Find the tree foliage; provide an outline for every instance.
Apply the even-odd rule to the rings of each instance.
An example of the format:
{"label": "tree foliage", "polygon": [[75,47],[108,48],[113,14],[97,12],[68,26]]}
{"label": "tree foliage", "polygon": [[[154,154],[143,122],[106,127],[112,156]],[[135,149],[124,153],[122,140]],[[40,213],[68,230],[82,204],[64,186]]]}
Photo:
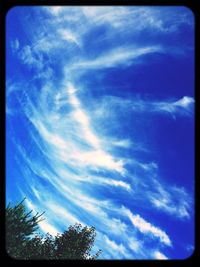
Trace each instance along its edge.
{"label": "tree foliage", "polygon": [[91,255],[90,253],[94,243],[96,234],[94,227],[84,227],[80,224],[76,224],[69,227],[63,234],[58,234],[54,238],[51,234],[42,235],[35,232],[38,228],[38,223],[43,219],[42,217],[43,213],[41,214],[32,215],[32,211],[26,213],[26,209],[23,203],[24,200],[12,208],[9,204],[6,208],[6,245],[7,251],[10,256],[14,258],[23,259],[96,259],[102,251],[99,250],[95,255]]}
{"label": "tree foliage", "polygon": [[23,249],[33,233],[38,229],[38,223],[42,220],[41,217],[44,213],[40,214],[36,213],[37,214],[33,216],[31,215],[32,211],[26,213],[26,209],[23,203],[24,199],[20,202],[20,203],[13,207],[11,207],[9,203],[6,209],[6,247],[8,254],[12,256],[12,255],[16,258],[21,258],[23,255]]}

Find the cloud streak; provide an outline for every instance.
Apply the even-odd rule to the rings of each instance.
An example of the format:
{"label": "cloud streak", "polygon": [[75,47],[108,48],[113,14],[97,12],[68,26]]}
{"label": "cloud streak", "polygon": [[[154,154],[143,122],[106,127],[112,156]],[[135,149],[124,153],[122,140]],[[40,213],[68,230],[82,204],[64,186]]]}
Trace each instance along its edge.
{"label": "cloud streak", "polygon": [[128,66],[132,65],[137,58],[144,56],[148,54],[159,52],[163,52],[162,51],[161,47],[157,46],[152,46],[154,47],[146,47],[142,48],[130,47],[117,48],[98,58],[96,58],[92,60],[79,62],[72,66],[73,69],[80,68],[85,70],[90,69],[97,69],[114,68],[122,66]]}
{"label": "cloud streak", "polygon": [[167,190],[161,185],[158,181],[154,180],[153,183],[156,189],[156,191],[151,193],[149,196],[149,198],[151,202],[154,206],[155,207],[163,212],[167,213],[174,216],[178,218],[187,219],[189,219],[191,214],[190,215],[191,200],[190,196],[187,193],[184,188],[178,188],[175,186],[173,186]]}
{"label": "cloud streak", "polygon": [[162,253],[158,251],[155,251],[153,254],[155,258],[155,259],[162,260],[167,260],[168,258]]}
{"label": "cloud streak", "polygon": [[148,222],[144,219],[138,214],[134,215],[135,214],[132,214],[130,210],[123,207],[122,210],[124,214],[128,216],[128,217],[132,223],[140,232],[144,234],[148,233],[154,236],[155,237],[159,238],[161,242],[168,246],[172,246],[172,245],[171,241],[166,233],[157,227]]}
{"label": "cloud streak", "polygon": [[[112,116],[116,109],[120,112],[126,110],[130,112],[139,113],[145,114],[146,113],[157,115],[158,114],[177,116],[192,116],[194,113],[195,98],[188,96],[184,96],[179,99],[175,100],[161,100],[157,101],[149,100],[144,100],[140,97],[134,98],[134,96],[128,99],[114,96],[105,96],[100,103],[97,103],[96,112],[97,116]],[[113,108],[111,111],[107,108],[110,106]]]}

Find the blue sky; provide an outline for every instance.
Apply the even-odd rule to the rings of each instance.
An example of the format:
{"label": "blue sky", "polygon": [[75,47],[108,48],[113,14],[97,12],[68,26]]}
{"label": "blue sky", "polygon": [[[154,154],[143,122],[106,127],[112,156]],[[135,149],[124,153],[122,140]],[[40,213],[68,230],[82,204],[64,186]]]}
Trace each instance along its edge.
{"label": "blue sky", "polygon": [[101,259],[183,259],[191,255],[194,248],[194,62],[194,18],[192,12],[185,7],[112,6],[90,7],[57,7],[15,7],[8,12],[6,22],[6,201],[15,203],[26,196],[26,207],[39,212],[45,211],[46,220],[40,223],[41,232],[62,233],[69,225],[79,222],[83,225],[95,226],[97,234],[94,250],[102,249]]}

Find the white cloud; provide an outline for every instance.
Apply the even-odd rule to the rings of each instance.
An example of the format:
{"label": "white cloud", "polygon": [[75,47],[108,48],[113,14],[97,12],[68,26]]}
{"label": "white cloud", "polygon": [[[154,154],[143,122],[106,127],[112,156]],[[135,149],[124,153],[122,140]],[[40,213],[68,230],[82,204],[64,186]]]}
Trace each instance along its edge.
{"label": "white cloud", "polygon": [[78,109],[74,111],[73,114],[74,119],[78,122],[82,124],[82,125],[87,127],[89,125],[89,121],[88,116],[80,109]]}
{"label": "white cloud", "polygon": [[85,6],[81,8],[83,9],[82,10],[85,16],[86,16],[98,19],[100,15],[102,15],[106,13],[106,11],[110,10],[110,8],[109,7],[95,6]]}
{"label": "white cloud", "polygon": [[142,246],[142,242],[141,242],[135,238],[131,237],[129,238],[128,239],[128,245],[131,250],[135,252],[140,252],[140,250],[144,249],[140,246]]}
{"label": "white cloud", "polygon": [[165,101],[144,101],[140,99],[132,102],[132,110],[136,111],[137,112],[146,112],[161,113],[165,113],[181,115],[188,115],[192,114],[193,107],[194,103],[194,99],[191,97],[185,96],[180,99],[176,101],[169,101],[171,100]]}
{"label": "white cloud", "polygon": [[78,122],[81,126],[82,133],[86,141],[90,144],[95,148],[97,149],[100,148],[100,139],[93,133],[91,129],[89,116],[86,113],[81,106],[81,104],[78,98],[75,93],[76,93],[77,89],[70,83],[68,83],[67,90],[69,97],[69,101],[72,106],[74,109],[74,111],[72,113],[72,119],[73,119]]}
{"label": "white cloud", "polygon": [[186,251],[190,252],[188,253],[193,253],[194,251],[194,245],[190,244],[189,243],[186,247]]}
{"label": "white cloud", "polygon": [[50,57],[51,53],[55,52],[56,47],[57,49],[60,48],[61,42],[57,42],[59,41],[55,39],[55,33],[54,36],[47,34],[49,35],[44,34],[44,31],[42,34],[32,46],[34,49],[34,51],[37,51],[39,53],[43,53],[46,54],[47,52]]}
{"label": "white cloud", "polygon": [[[49,233],[54,236],[58,234],[56,233],[59,233],[59,230],[48,222],[47,221],[45,217],[45,220],[43,220],[39,222],[39,226],[43,232],[44,231],[45,233]],[[27,207],[35,212],[37,211],[37,209],[36,205],[31,202],[30,200],[26,199],[25,198],[25,202]]]}
{"label": "white cloud", "polygon": [[92,23],[99,25],[97,24],[106,24],[113,27],[113,28],[118,29],[124,26],[129,24],[132,13],[130,9],[130,8],[123,7],[119,6],[117,7],[107,6],[90,6],[88,7],[86,6],[81,8],[84,14],[88,19]]}
{"label": "white cloud", "polygon": [[109,226],[109,231],[113,234],[117,236],[125,236],[126,230],[127,232],[128,227],[124,222],[119,219],[115,218],[109,218],[108,216],[107,221],[105,218],[105,224],[109,225],[108,228]]}
{"label": "white cloud", "polygon": [[140,167],[141,167],[145,170],[147,171],[151,171],[157,169],[158,169],[158,165],[154,162],[149,162],[151,163],[139,163]]}
{"label": "white cloud", "polygon": [[177,218],[182,219],[188,219],[190,218],[191,208],[191,199],[187,192],[186,192],[184,188],[179,188],[175,186],[168,186],[168,190],[164,189],[164,187],[160,184],[158,180],[154,180],[154,188],[155,188],[153,192],[149,193],[149,198],[152,204],[158,209],[162,212],[164,212],[174,216]]}
{"label": "white cloud", "polygon": [[73,84],[69,82],[68,81],[67,90],[68,94],[74,95],[76,93],[77,89],[78,88],[75,88]]}
{"label": "white cloud", "polygon": [[86,6],[82,8],[84,14],[92,23],[97,24],[105,24],[112,27],[110,32],[123,30],[125,34],[131,31],[135,34],[139,33],[145,29],[152,30],[153,34],[161,33],[164,34],[168,34],[177,31],[180,26],[185,24],[192,25],[193,21],[191,20],[189,12],[188,13],[182,12],[181,8],[176,12],[172,9],[167,7],[163,8],[165,9],[164,16],[160,9],[161,8],[153,7],[120,7],[122,6],[115,7],[111,6],[107,7],[102,6],[98,6],[88,7]]}
{"label": "white cloud", "polygon": [[194,98],[186,96],[185,96],[180,99],[176,101],[170,101],[153,103],[152,105],[153,111],[159,111],[157,112],[163,111],[170,112],[168,113],[174,114],[187,115],[191,114],[194,104]]}
{"label": "white cloud", "polygon": [[165,198],[159,199],[153,198],[152,196],[151,201],[152,203],[155,207],[163,212],[165,212],[179,218],[189,218],[190,216],[188,210],[188,206],[189,206],[187,202],[185,202],[179,205],[178,206],[170,200]]}
{"label": "white cloud", "polygon": [[51,144],[57,148],[61,149],[62,150],[68,148],[70,145],[61,137],[57,134],[50,131],[49,130],[47,126],[46,128],[44,123],[39,120],[35,119],[37,118],[32,118],[32,121],[38,130],[41,135],[46,141],[47,142]]}
{"label": "white cloud", "polygon": [[162,253],[160,251],[156,251],[153,253],[153,257],[156,259],[161,260],[165,260],[169,258],[167,257]]}
{"label": "white cloud", "polygon": [[105,152],[101,150],[95,150],[97,151],[85,152],[77,152],[75,151],[72,156],[72,159],[74,159],[81,163],[82,164],[87,165],[92,167],[93,166],[100,167],[115,171],[119,172],[122,176],[123,175],[125,174],[125,170],[123,166],[123,162],[121,159],[117,160],[113,159],[113,157]]}
{"label": "white cloud", "polygon": [[126,148],[130,148],[132,145],[133,144],[131,140],[127,139],[122,139],[124,140],[117,140],[111,141],[111,144],[118,147]]}
{"label": "white cloud", "polygon": [[43,58],[42,54],[37,53],[37,54],[35,53],[31,47],[32,46],[26,45],[19,51],[19,56],[22,62],[27,65],[31,68],[36,68],[38,70],[42,70],[43,68]]}
{"label": "white cloud", "polygon": [[109,203],[108,199],[107,201],[102,201],[89,195],[90,194],[84,194],[84,191],[80,189],[78,184],[76,184],[77,188],[75,187],[74,187],[73,183],[68,183],[66,186],[66,180],[61,177],[57,177],[57,179],[51,179],[55,176],[51,175],[52,176],[50,180],[50,181],[61,194],[67,199],[73,203],[73,206],[78,206],[87,211],[93,214],[93,216],[106,216],[106,214],[102,209],[101,207],[105,207]]}
{"label": "white cloud", "polygon": [[39,190],[38,191],[35,187],[31,186],[33,187],[31,188],[35,196],[38,200],[41,200],[41,198]]}
{"label": "white cloud", "polygon": [[141,233],[146,234],[150,234],[154,237],[155,237],[159,238],[161,242],[165,244],[165,245],[172,246],[171,240],[170,239],[166,233],[164,231],[148,222],[144,219],[138,214],[134,215],[135,214],[132,214],[130,210],[124,207],[123,206],[121,210],[125,216],[126,214],[132,223]]}
{"label": "white cloud", "polygon": [[[93,146],[96,150],[90,150],[86,151],[82,150],[78,147],[76,143],[71,142],[71,137],[70,142],[66,141],[67,135],[65,138],[59,134],[55,133],[51,126],[53,118],[48,114],[48,116],[43,118],[42,119],[38,111],[39,110],[34,110],[34,117],[33,113],[30,119],[36,128],[47,143],[51,144],[51,149],[56,149],[54,156],[59,155],[60,160],[65,161],[74,165],[77,165],[77,162],[81,167],[85,166],[97,168],[102,168],[115,171],[123,175],[125,174],[124,161],[120,158],[115,158],[110,154],[106,152],[100,148],[100,139],[91,131],[90,126],[90,121],[88,117],[84,111],[80,107],[76,107],[72,114],[71,120],[77,121],[80,124],[79,133],[81,130],[83,139]],[[70,95],[75,96],[74,88],[70,94]],[[42,116],[45,116],[44,111]],[[125,184],[120,186],[126,186]],[[61,123],[58,121],[59,125]],[[45,99],[42,100],[45,101]]]}
{"label": "white cloud", "polygon": [[193,105],[195,101],[194,102],[194,98],[186,96],[184,96],[184,97],[174,103],[175,106],[178,106],[184,108],[189,108],[191,104],[192,105]]}
{"label": "white cloud", "polygon": [[71,31],[67,29],[59,29],[58,31],[61,37],[61,39],[62,39],[68,42],[74,43],[78,46],[80,46],[80,41],[78,41],[78,39],[76,35]]}
{"label": "white cloud", "polygon": [[122,47],[116,48],[110,51],[104,55],[97,58],[93,60],[87,60],[78,62],[73,65],[72,64],[72,69],[74,68],[91,69],[95,69],[110,68],[117,67],[125,65],[125,66],[134,63],[134,61],[133,60],[144,55],[157,52],[161,52],[162,48],[159,46],[151,46],[149,47],[138,48],[134,47]]}
{"label": "white cloud", "polygon": [[48,7],[48,9],[52,14],[53,15],[57,16],[58,15],[59,15],[61,11],[62,13],[63,7],[62,6],[50,6],[52,7]]}
{"label": "white cloud", "polygon": [[[75,180],[79,182],[95,184],[100,185],[106,185],[110,187],[116,187],[127,190],[129,192],[133,191],[132,190],[131,185],[128,183],[121,180],[117,180],[100,176],[96,176],[94,175],[90,176],[86,174],[87,175],[81,174],[83,175],[79,174],[80,175],[73,175],[73,180]],[[64,170],[59,170],[60,177],[61,176],[66,177],[66,180],[68,175]],[[70,176],[72,177],[72,173]]]}
{"label": "white cloud", "polygon": [[110,179],[108,180],[108,184],[118,187],[121,187],[127,190],[128,191],[132,190],[131,189],[131,186],[125,182],[123,181],[121,181]]}
{"label": "white cloud", "polygon": [[131,190],[131,185],[126,182],[120,180],[116,180],[109,178],[97,176],[93,176],[91,177],[87,176],[85,179],[85,177],[81,178],[83,179],[87,182],[96,184],[95,183],[102,185],[105,185],[117,187],[124,189],[130,192]]}
{"label": "white cloud", "polygon": [[25,198],[25,203],[27,207],[31,210],[37,211],[34,209],[36,208],[30,200],[26,199]]}
{"label": "white cloud", "polygon": [[85,138],[88,142],[89,143],[95,148],[97,149],[100,148],[100,144],[101,142],[99,138],[94,134],[88,126],[83,126],[83,133]]}
{"label": "white cloud", "polygon": [[58,229],[53,226],[45,221],[41,221],[40,223],[39,221],[39,225],[42,230],[46,233],[48,233],[54,236],[55,236],[59,233],[60,233]]}
{"label": "white cloud", "polygon": [[193,113],[194,105],[195,101],[193,97],[188,96],[184,96],[177,100],[164,100],[156,101],[144,100],[140,97],[134,97],[134,95],[129,98],[112,96],[108,96],[102,97],[101,102],[96,104],[96,108],[95,115],[100,118],[113,119],[119,112],[124,111],[138,113],[146,113],[153,114],[157,115],[158,113],[163,114],[168,114],[174,116],[174,115],[181,116],[191,116]]}
{"label": "white cloud", "polygon": [[80,102],[74,95],[70,95],[69,98],[69,103],[76,108],[78,108],[80,106]]}
{"label": "white cloud", "polygon": [[[18,109],[12,105],[12,94],[15,93],[22,93],[23,84],[15,83],[14,84],[11,80],[7,80],[6,85],[6,115],[16,115],[19,111],[19,109]],[[18,98],[15,94],[15,98],[18,102]]]}
{"label": "white cloud", "polygon": [[20,47],[20,44],[18,39],[16,38],[15,40],[11,42],[11,46],[12,50],[14,53],[18,51]]}
{"label": "white cloud", "polygon": [[118,244],[114,241],[110,240],[106,235],[104,235],[104,239],[106,243],[110,248],[112,250],[116,252],[114,253],[119,253],[124,256],[127,257],[128,252],[124,245],[122,244]]}
{"label": "white cloud", "polygon": [[52,68],[48,67],[42,70],[42,71],[37,73],[34,77],[36,79],[41,79],[48,80],[52,78],[54,74],[54,72]]}
{"label": "white cloud", "polygon": [[65,221],[66,227],[67,225],[67,221],[68,223],[68,224],[72,224],[79,223],[84,226],[85,224],[76,217],[69,212],[69,210],[67,210],[61,207],[61,205],[51,202],[49,202],[48,205],[49,210],[51,210],[54,215],[58,217],[63,219]]}

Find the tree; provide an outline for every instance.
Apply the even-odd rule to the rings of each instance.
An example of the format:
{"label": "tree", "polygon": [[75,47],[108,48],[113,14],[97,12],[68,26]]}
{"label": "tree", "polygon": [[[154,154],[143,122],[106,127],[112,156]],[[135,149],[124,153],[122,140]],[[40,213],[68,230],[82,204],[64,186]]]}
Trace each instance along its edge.
{"label": "tree", "polygon": [[13,207],[11,207],[9,203],[6,209],[6,248],[9,255],[15,258],[22,258],[24,254],[24,248],[26,244],[30,238],[38,228],[38,223],[42,220],[41,217],[44,213],[40,214],[36,213],[37,214],[33,216],[31,215],[32,211],[26,212],[26,209],[23,203],[25,199],[25,197],[21,202]]}
{"label": "tree", "polygon": [[34,216],[31,216],[32,211],[26,213],[26,209],[23,203],[24,200],[12,208],[9,204],[6,210],[6,245],[7,251],[9,255],[15,258],[26,259],[97,259],[101,252],[100,249],[95,255],[91,255],[90,252],[93,246],[96,234],[94,227],[84,227],[80,224],[75,224],[74,226],[70,226],[63,234],[59,234],[55,237],[49,234],[49,233],[43,236],[41,234],[35,233],[38,228],[38,223],[42,220],[41,216],[45,213],[39,214],[38,213]]}
{"label": "tree", "polygon": [[61,259],[96,259],[99,255],[101,251],[99,250],[94,256],[90,255],[90,252],[92,248],[95,238],[96,234],[95,232],[95,228],[93,227],[90,228],[86,226],[82,228],[81,224],[75,224],[74,226],[70,226],[67,231],[66,231],[61,235],[57,235],[55,239],[56,253],[57,257]]}

